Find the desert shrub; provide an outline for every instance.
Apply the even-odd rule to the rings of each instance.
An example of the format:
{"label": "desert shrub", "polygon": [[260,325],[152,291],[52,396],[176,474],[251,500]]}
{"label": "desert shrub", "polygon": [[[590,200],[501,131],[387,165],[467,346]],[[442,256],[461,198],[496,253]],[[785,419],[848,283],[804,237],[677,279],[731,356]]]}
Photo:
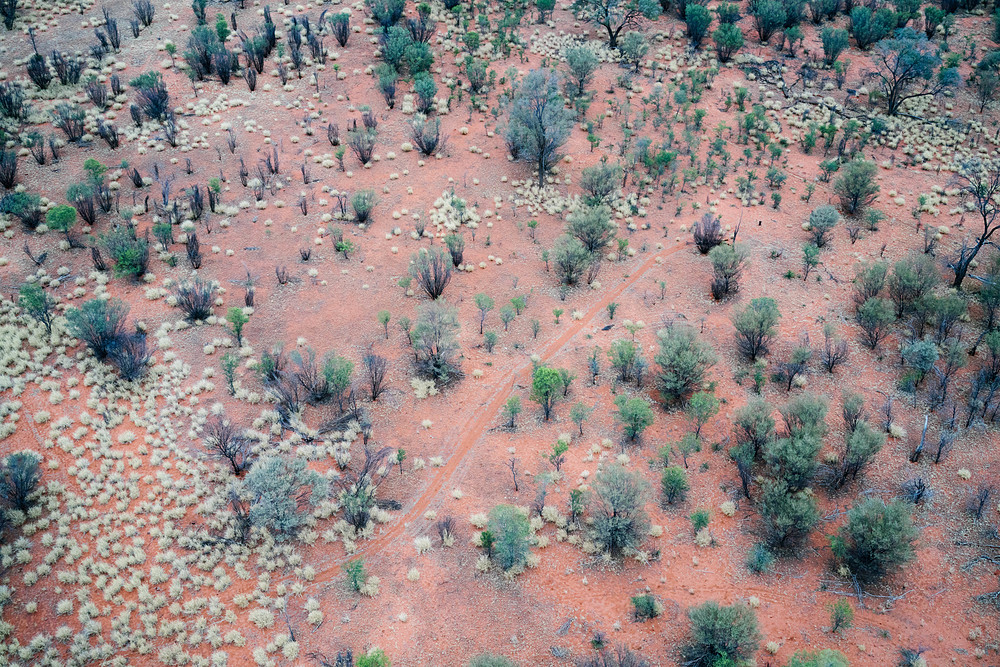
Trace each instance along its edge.
{"label": "desert shrub", "polygon": [[129,333],[124,333],[113,342],[108,352],[108,359],[118,370],[121,377],[125,380],[130,381],[137,380],[144,376],[148,367],[148,363],[152,356],[152,350],[148,349],[146,333],[141,331],[136,331]]}
{"label": "desert shrub", "polygon": [[722,243],[723,237],[721,219],[710,213],[706,213],[702,217],[696,224],[693,230],[693,236],[695,244],[701,254],[707,254],[715,247]]}
{"label": "desert shrub", "polygon": [[490,653],[483,653],[472,658],[466,665],[466,667],[518,667],[516,663],[506,657]]}
{"label": "desert shrub", "polygon": [[78,105],[62,102],[58,103],[53,111],[54,118],[53,125],[63,131],[69,141],[75,143],[81,140],[85,132],[85,127],[86,113]]}
{"label": "desert shrub", "polygon": [[664,469],[661,478],[661,489],[663,500],[666,504],[672,504],[684,500],[690,487],[687,477],[686,471],[681,466],[671,466]]}
{"label": "desert shrub", "polygon": [[934,261],[929,255],[914,253],[896,262],[893,266],[893,270],[887,281],[889,295],[895,305],[895,312],[897,317],[914,312],[919,302],[935,288],[940,280]]}
{"label": "desert shrub", "polygon": [[649,51],[649,43],[644,34],[638,31],[633,30],[626,33],[621,42],[619,47],[619,51],[624,61],[633,65],[633,71],[638,71],[640,65],[642,60]]}
{"label": "desert shrub", "polygon": [[685,399],[703,383],[708,370],[716,363],[716,357],[710,346],[698,336],[695,330],[685,325],[672,324],[658,332],[659,349],[654,359],[660,368],[656,376],[656,386],[662,402],[668,406],[675,406]]}
{"label": "desert shrub", "polygon": [[3,0],[0,4],[0,16],[2,19],[4,26],[8,31],[12,30],[16,19],[19,0]]}
{"label": "desert shrub", "polygon": [[749,400],[747,404],[737,410],[733,417],[734,436],[739,446],[746,446],[752,451],[753,459],[757,458],[774,435],[775,429],[775,419],[771,416],[772,408],[766,401],[760,398],[754,397]]}
{"label": "desert shrub", "polygon": [[869,498],[857,504],[848,512],[846,522],[835,536],[831,537],[831,544],[835,557],[848,567],[852,574],[864,582],[876,581],[910,561],[914,557],[913,543],[919,535],[912,523],[909,506],[899,500],[888,504],[877,498]]}
{"label": "desert shrub", "polygon": [[773,565],[775,558],[772,552],[765,546],[761,544],[754,544],[747,557],[746,563],[747,569],[756,574],[763,574],[769,571]]}
{"label": "desert shrub", "polygon": [[382,95],[385,102],[389,109],[393,109],[395,105],[396,90],[399,77],[397,70],[391,64],[383,63],[376,68],[375,74],[379,91]]}
{"label": "desert shrub", "polygon": [[348,132],[348,145],[357,158],[363,165],[367,165],[372,161],[376,144],[377,134],[375,129],[359,129]]}
{"label": "desert shrub", "polygon": [[426,156],[435,155],[443,149],[445,145],[440,133],[440,121],[437,117],[429,118],[419,113],[410,122],[411,139],[421,153]]}
{"label": "desert shrub", "polygon": [[488,529],[494,538],[492,559],[505,571],[523,567],[530,552],[528,539],[530,532],[530,528],[527,516],[514,506],[501,504],[494,507],[489,513]]}
{"label": "desert shrub", "polygon": [[350,22],[350,14],[345,12],[339,12],[333,14],[327,19],[329,23],[335,39],[340,47],[346,47],[351,33]]}
{"label": "desert shrub", "polygon": [[463,261],[465,245],[464,236],[457,233],[452,233],[447,235],[444,239],[445,244],[451,257],[453,266],[458,267]]}
{"label": "desert shrub", "polygon": [[209,453],[228,462],[234,475],[238,475],[250,467],[253,460],[252,440],[244,430],[223,417],[219,416],[207,422],[202,433],[204,444]]}
{"label": "desert shrub", "polygon": [[707,7],[699,4],[694,4],[689,7],[685,14],[685,19],[688,37],[695,48],[700,46],[708,32],[712,19],[711,14]]}
{"label": "desert shrub", "polygon": [[41,481],[42,473],[40,465],[42,460],[38,454],[32,451],[18,451],[7,456],[0,467],[0,499],[11,508],[24,512],[28,511],[33,504],[33,495]]}
{"label": "desert shrub", "polygon": [[846,436],[845,451],[840,463],[839,469],[835,473],[831,483],[836,488],[841,488],[849,481],[856,479],[861,472],[872,462],[885,443],[886,439],[885,433],[874,430],[866,421],[859,421],[853,430]]}
{"label": "desert shrub", "polygon": [[564,52],[568,72],[574,81],[576,90],[574,91],[576,96],[583,96],[586,91],[586,87],[590,82],[599,64],[599,60],[593,50],[585,45],[575,45],[567,48]]}
{"label": "desert shrub", "polygon": [[372,19],[382,27],[383,31],[386,31],[401,20],[405,7],[405,0],[366,0],[365,5],[371,15]]}
{"label": "desert shrub", "polygon": [[129,308],[125,303],[117,299],[91,299],[84,302],[80,308],[72,308],[66,311],[69,330],[73,336],[84,341],[99,360],[105,360],[114,342],[124,335],[125,323]]}
{"label": "desert shrub", "polygon": [[56,316],[56,302],[38,283],[25,283],[19,290],[18,304],[23,311],[31,317],[45,326],[47,333],[51,334],[52,324]]}
{"label": "desert shrub", "polygon": [[390,661],[382,649],[371,649],[366,653],[359,656],[356,662],[356,667],[390,667]]}
{"label": "desert shrub", "polygon": [[611,221],[611,211],[606,205],[582,206],[571,214],[567,227],[568,233],[580,241],[590,254],[600,253],[613,241],[618,227]]}
{"label": "desert shrub", "polygon": [[880,190],[879,186],[875,181],[877,168],[874,162],[864,160],[859,158],[844,164],[834,184],[834,191],[840,201],[841,208],[847,215],[854,215],[862,212],[874,203]]}
{"label": "desert shrub", "polygon": [[613,341],[608,351],[608,358],[611,365],[617,372],[619,381],[627,383],[635,380],[638,385],[647,364],[642,355],[642,347],[633,341],[626,339],[618,339]]}
{"label": "desert shrub", "polygon": [[778,30],[783,27],[787,16],[784,5],[778,0],[759,0],[751,4],[751,11],[754,27],[762,44],[767,43],[772,35]]}
{"label": "desert shrub", "polygon": [[849,25],[851,33],[860,49],[865,50],[878,41],[888,36],[896,26],[896,15],[891,9],[885,8],[875,10],[867,6],[859,6],[851,9],[849,15]]}
{"label": "desert shrub", "polygon": [[846,30],[829,27],[825,27],[821,32],[821,39],[824,56],[824,63],[830,68],[843,51],[847,49],[849,45],[849,36]]}
{"label": "desert shrub", "polygon": [[620,465],[614,463],[596,474],[593,486],[593,494],[591,502],[592,526],[592,539],[602,550],[615,556],[620,555],[625,551],[637,548],[648,530],[649,520],[644,508],[648,485],[640,475],[628,471]]}
{"label": "desert shrub", "polygon": [[769,544],[776,549],[785,549],[794,547],[800,544],[818,523],[820,515],[815,495],[807,491],[791,489],[783,480],[766,480],[762,485],[759,503],[759,510],[764,523],[766,536]]}
{"label": "desert shrub", "polygon": [[785,667],[849,667],[849,663],[846,657],[839,651],[831,649],[823,649],[818,651],[797,651],[790,659]]}
{"label": "desert shrub", "polygon": [[455,356],[459,349],[455,336],[459,328],[456,309],[439,300],[420,305],[417,310],[417,318],[413,329],[412,336],[418,370],[424,375],[444,383],[461,374]]}
{"label": "desert shrub", "polygon": [[18,219],[26,229],[34,231],[41,223],[43,216],[40,206],[40,195],[23,192],[12,192],[5,195],[0,201],[0,212],[10,215]]}
{"label": "desert shrub", "polygon": [[440,297],[450,281],[452,268],[452,258],[438,247],[434,246],[428,249],[421,249],[411,255],[411,261],[409,269],[410,276],[417,282],[430,299],[434,300]]}
{"label": "desert shrub", "polygon": [[888,300],[877,297],[873,297],[866,300],[857,310],[856,319],[862,330],[861,340],[868,347],[873,350],[877,349],[880,344],[890,333],[890,326],[895,320],[894,310],[892,305]]}
{"label": "desert shrub", "polygon": [[425,72],[422,72],[414,76],[413,90],[417,96],[416,106],[420,113],[426,114],[432,110],[438,89],[437,85],[431,75]]}
{"label": "desert shrub", "polygon": [[26,64],[26,71],[30,80],[41,90],[47,89],[51,82],[53,77],[49,69],[48,62],[44,56],[36,52],[29,57]]}
{"label": "desert shrub", "polygon": [[591,207],[609,203],[617,197],[623,176],[623,170],[620,165],[601,162],[596,165],[584,168],[581,173],[580,186],[586,194],[585,200]]}
{"label": "desert shrub", "polygon": [[254,526],[271,531],[280,539],[298,530],[306,522],[310,506],[316,506],[326,498],[328,490],[326,478],[308,467],[306,459],[300,457],[268,455],[254,462],[242,483],[242,490],[251,500],[249,518]]}
{"label": "desert shrub", "polygon": [[147,117],[154,120],[162,120],[166,118],[171,109],[168,90],[159,72],[147,72],[131,80],[129,85],[136,90],[138,106]]}
{"label": "desert shrub", "polygon": [[774,299],[767,297],[762,297],[753,300],[743,309],[734,316],[733,321],[736,331],[737,347],[740,352],[752,362],[759,357],[767,354],[770,342],[776,331],[776,326],[781,316]]}
{"label": "desert shrub", "polygon": [[572,114],[565,107],[559,88],[559,77],[556,73],[540,70],[533,70],[524,76],[514,93],[510,106],[506,137],[508,144],[515,147],[515,158],[532,162],[536,168],[539,188],[544,185],[544,179],[550,167],[561,158],[560,149],[569,136],[572,125]]}
{"label": "desert shrub", "polygon": [[361,224],[367,224],[375,207],[378,203],[378,199],[373,189],[363,189],[354,193],[351,198],[351,205],[355,217],[355,221]]}
{"label": "desert shrub", "polygon": [[742,246],[720,244],[710,250],[709,256],[713,269],[713,279],[711,285],[711,291],[714,299],[721,300],[739,290],[739,281],[748,253]]}
{"label": "desert shrub", "polygon": [[114,262],[114,274],[119,277],[130,277],[136,281],[147,272],[149,260],[149,246],[148,239],[137,237],[134,225],[119,225],[99,237],[100,243],[107,251]]}
{"label": "desert shrub", "polygon": [[214,281],[205,281],[197,278],[193,281],[179,284],[175,292],[178,307],[183,311],[186,320],[190,322],[207,320],[212,314],[217,289]]}
{"label": "desert shrub", "polygon": [[682,650],[686,664],[695,667],[717,667],[728,664],[734,665],[749,661],[758,650],[761,638],[755,614],[751,608],[741,603],[725,606],[712,600],[699,606],[691,608],[688,613],[691,623],[691,639]]}
{"label": "desert shrub", "polygon": [[830,234],[840,219],[840,215],[836,208],[828,205],[818,207],[809,215],[809,231],[812,236],[814,245],[818,248],[822,248],[826,246],[829,241]]}
{"label": "desert shrub", "polygon": [[730,61],[734,54],[741,49],[744,44],[743,34],[738,25],[729,23],[724,23],[711,34],[715,45],[716,52],[720,61],[724,63]]}
{"label": "desert shrub", "polygon": [[380,36],[380,42],[381,56],[384,61],[395,69],[399,70],[403,67],[407,49],[413,44],[412,37],[407,29],[400,26],[393,26],[384,34]]}
{"label": "desert shrub", "polygon": [[599,647],[596,643],[598,641],[596,637],[591,643],[599,652],[595,655],[589,655],[576,661],[576,667],[652,667],[652,663],[640,654],[635,653],[625,646],[619,644],[612,650],[604,646],[602,641]]}
{"label": "desert shrub", "polygon": [[148,27],[152,24],[155,13],[155,7],[150,0],[133,0],[132,4],[133,8],[133,12],[136,18],[143,27]]}
{"label": "desert shrub", "polygon": [[18,157],[16,152],[12,151],[0,150],[0,185],[7,189],[13,189],[16,183],[16,179],[18,162]]}
{"label": "desert shrub", "polygon": [[624,433],[630,442],[635,442],[648,427],[652,425],[654,418],[652,410],[647,402],[641,397],[630,398],[621,394],[615,400],[615,417],[622,425]]}
{"label": "desert shrub", "polygon": [[684,409],[685,415],[692,424],[694,431],[693,435],[696,439],[700,439],[700,432],[707,422],[719,412],[720,401],[709,391],[698,391],[691,395]]}
{"label": "desert shrub", "polygon": [[645,621],[656,617],[662,613],[662,607],[655,597],[650,594],[641,594],[631,598],[634,619],[639,622]]}
{"label": "desert shrub", "polygon": [[790,491],[795,492],[809,485],[818,466],[817,458],[823,442],[815,431],[807,430],[790,434],[788,437],[770,440],[764,447],[764,458],[772,475],[786,485]]}
{"label": "desert shrub", "polygon": [[596,260],[580,240],[568,234],[563,234],[556,239],[550,254],[551,261],[556,274],[562,284],[573,285],[577,283],[588,266]]}
{"label": "desert shrub", "polygon": [[856,308],[860,306],[870,299],[878,296],[886,284],[889,266],[887,262],[879,261],[858,266],[855,272],[853,300]]}
{"label": "desert shrub", "polygon": [[428,44],[423,42],[412,42],[406,47],[404,55],[404,62],[411,75],[429,72],[434,62],[433,52]]}

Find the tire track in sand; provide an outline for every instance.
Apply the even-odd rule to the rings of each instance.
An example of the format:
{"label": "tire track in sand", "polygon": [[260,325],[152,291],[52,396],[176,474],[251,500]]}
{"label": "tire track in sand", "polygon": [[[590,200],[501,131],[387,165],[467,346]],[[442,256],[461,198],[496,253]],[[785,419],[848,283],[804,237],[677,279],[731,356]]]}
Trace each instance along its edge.
{"label": "tire track in sand", "polygon": [[[475,410],[475,415],[462,426],[456,448],[452,452],[444,466],[439,469],[409,509],[386,530],[373,539],[358,543],[358,548],[355,553],[335,559],[332,565],[317,574],[317,580],[325,580],[327,576],[335,574],[343,563],[361,556],[368,557],[379,553],[404,534],[412,522],[421,517],[449,481],[453,478],[466,457],[490,426],[508,398],[515,383],[530,381],[531,362],[527,361],[512,371],[506,379],[502,379],[487,403]],[[554,357],[600,313],[604,311],[607,305],[631,287],[656,264],[657,260],[665,258],[687,247],[687,243],[679,243],[673,247],[652,255],[616,287],[608,292],[585,312],[584,317],[575,322],[557,337],[546,344],[538,354],[543,363]]]}

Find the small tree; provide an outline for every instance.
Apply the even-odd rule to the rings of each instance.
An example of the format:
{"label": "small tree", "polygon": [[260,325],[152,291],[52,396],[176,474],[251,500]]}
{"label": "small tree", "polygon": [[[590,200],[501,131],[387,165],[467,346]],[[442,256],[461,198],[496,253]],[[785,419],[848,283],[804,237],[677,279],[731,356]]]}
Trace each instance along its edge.
{"label": "small tree", "polygon": [[615,417],[623,426],[624,433],[630,442],[635,442],[648,427],[652,425],[654,418],[653,413],[647,402],[640,397],[629,398],[621,394],[615,400]]}
{"label": "small tree", "polygon": [[571,408],[570,413],[570,420],[578,426],[580,435],[583,435],[583,424],[589,417],[593,409],[580,402],[576,402]]}
{"label": "small tree", "polygon": [[237,340],[237,347],[243,347],[243,342],[242,334],[244,326],[250,320],[243,308],[237,307],[230,307],[227,313],[227,321],[229,322],[231,329]]}
{"label": "small tree", "polygon": [[238,475],[251,466],[253,459],[252,440],[244,430],[236,426],[220,415],[207,423],[204,428],[203,439],[206,448],[212,454],[227,461],[231,467],[234,475]]}
{"label": "small tree", "polygon": [[472,658],[466,665],[466,667],[518,667],[516,663],[505,657],[489,653],[483,653]]}
{"label": "small tree", "polygon": [[569,46],[564,52],[568,71],[576,86],[575,95],[581,97],[585,94],[586,88],[599,64],[599,60],[592,49],[584,45]]}
{"label": "small tree", "polygon": [[553,408],[555,404],[561,396],[563,386],[561,377],[558,370],[543,366],[537,366],[533,374],[530,398],[541,406],[543,413],[543,418],[546,422],[550,419]]}
{"label": "small tree", "polygon": [[894,116],[907,101],[921,97],[936,96],[949,87],[956,86],[960,81],[957,67],[940,68],[941,62],[936,45],[910,28],[902,28],[894,37],[877,42],[872,58],[873,69],[866,73],[866,80],[874,82],[875,86],[882,94],[886,102],[888,114]]}
{"label": "small tree", "polygon": [[55,308],[57,302],[37,283],[26,283],[20,287],[18,303],[21,309],[33,319],[45,326],[47,335],[52,333],[52,325],[56,316]]}
{"label": "small tree", "polygon": [[876,431],[865,421],[859,421],[853,430],[847,435],[844,455],[833,479],[833,486],[838,489],[843,487],[848,481],[856,479],[866,466],[872,462],[885,443],[886,439],[885,433]]}
{"label": "small tree", "polygon": [[928,255],[914,253],[896,262],[893,266],[893,270],[887,281],[889,294],[895,304],[895,312],[897,317],[916,311],[918,307],[938,284],[939,276],[935,262]]}
{"label": "small tree", "polygon": [[733,417],[734,435],[738,445],[748,447],[754,460],[758,457],[767,443],[773,438],[775,431],[775,419],[771,416],[772,408],[764,399],[755,397],[749,400],[747,404],[737,410]]}
{"label": "small tree", "polygon": [[975,240],[971,242],[963,242],[958,255],[953,262],[955,276],[952,287],[960,289],[972,263],[982,247],[988,243],[1000,227],[1000,206],[997,202],[997,198],[1000,193],[1000,160],[985,161],[977,158],[961,162],[955,178],[965,201],[972,204],[976,213],[982,222],[982,227],[976,230]]}
{"label": "small tree", "polygon": [[79,309],[75,308],[69,309],[66,313],[70,333],[75,337],[83,340],[99,360],[106,359],[113,346],[125,334],[125,323],[129,308],[125,303],[117,299],[91,299],[84,302]]}
{"label": "small tree", "polygon": [[45,217],[47,227],[55,231],[63,232],[71,247],[82,247],[80,243],[73,234],[73,230],[76,222],[77,215],[77,211],[74,207],[67,205],[57,205],[47,211]]}
{"label": "small tree", "polygon": [[606,205],[582,206],[570,216],[567,232],[580,241],[590,254],[600,253],[614,240],[618,227],[611,221],[611,211]]}
{"label": "small tree", "polygon": [[459,326],[456,309],[441,301],[434,301],[418,307],[417,318],[412,334],[413,346],[415,351],[418,369],[425,375],[442,382],[447,382],[460,373],[455,357],[459,347],[455,339]]}
{"label": "small tree", "polygon": [[694,433],[696,438],[700,438],[700,433],[702,429],[719,411],[720,402],[712,393],[704,391],[700,391],[693,394],[690,398],[685,408],[685,414],[695,428]]}
{"label": "small tree", "polygon": [[604,28],[608,36],[608,46],[613,49],[618,47],[618,40],[623,30],[636,28],[642,24],[643,19],[653,20],[661,14],[661,5],[654,0],[574,0],[573,10],[580,15],[588,22],[596,26]]}
{"label": "small tree", "polygon": [[841,209],[850,216],[862,212],[876,200],[880,189],[875,180],[877,168],[874,162],[864,160],[859,158],[847,163],[841,168],[840,173],[834,184],[834,190],[840,201]]}
{"label": "small tree", "polygon": [[661,479],[661,488],[663,499],[666,504],[673,504],[684,500],[690,487],[685,470],[679,466],[671,466],[664,469]]}
{"label": "small tree", "polygon": [[786,23],[786,13],[784,5],[778,0],[761,0],[752,4],[752,12],[753,22],[761,43],[766,44],[772,35]]}
{"label": "small tree", "polygon": [[530,526],[527,518],[523,512],[514,506],[501,504],[496,506],[490,511],[488,524],[490,533],[493,538],[491,558],[505,571],[523,568],[530,552],[529,543]]}
{"label": "small tree", "polygon": [[26,450],[13,453],[7,456],[0,467],[0,499],[11,508],[26,513],[31,507],[34,501],[33,496],[41,480],[42,473],[40,465],[42,460],[41,456],[35,452]]}
{"label": "small tree", "polygon": [[[609,164],[605,162],[601,162],[596,165],[584,168],[581,173],[580,186],[587,194],[585,201],[589,207],[597,207],[611,203],[618,196],[620,189],[620,185],[623,179],[623,168],[618,164]],[[610,220],[610,211],[607,221],[614,225]]]}
{"label": "small tree", "polygon": [[252,525],[274,532],[279,540],[298,530],[306,520],[310,505],[315,506],[326,498],[328,489],[326,479],[317,472],[308,468],[306,459],[299,457],[269,455],[259,459],[253,464],[243,481],[242,488],[251,501],[249,516]]}
{"label": "small tree", "polygon": [[656,376],[656,386],[662,402],[668,406],[676,406],[703,383],[708,370],[716,363],[716,356],[708,344],[698,337],[694,329],[684,325],[672,324],[658,332],[659,350],[654,359],[660,368]]}
{"label": "small tree", "polygon": [[854,612],[849,602],[846,598],[840,598],[829,606],[831,613],[831,631],[836,632],[850,628],[853,622],[854,616]]}
{"label": "small tree", "polygon": [[687,611],[691,624],[691,639],[683,649],[685,664],[695,667],[716,667],[727,664],[734,665],[750,661],[759,648],[761,638],[755,614],[752,609],[742,604],[723,606],[712,600]]}
{"label": "small tree", "polygon": [[910,509],[904,502],[898,501],[888,504],[877,498],[868,498],[853,507],[847,514],[847,520],[836,535],[829,538],[834,555],[848,567],[852,574],[862,581],[868,583],[876,581],[910,561],[914,557],[913,543],[918,536],[918,531],[912,524]]}
{"label": "small tree", "polygon": [[[572,115],[565,107],[559,91],[559,76],[552,71],[531,70],[517,87],[511,100],[506,138],[509,146],[514,147],[515,157],[533,162],[536,168],[539,188],[544,185],[544,178],[551,166],[561,158],[559,151],[568,138],[572,123]],[[621,0],[600,0],[616,2]],[[653,0],[641,0],[648,3]]]}
{"label": "small tree", "polygon": [[474,297],[474,302],[479,312],[480,335],[483,335],[484,325],[485,321],[490,311],[492,311],[495,305],[494,299],[483,293],[477,293]]}
{"label": "small tree", "polygon": [[775,549],[788,548],[799,545],[818,523],[820,515],[815,495],[803,490],[793,491],[782,481],[768,480],[762,486],[759,510],[765,525],[765,530],[771,547]]}
{"label": "small tree", "polygon": [[505,403],[503,410],[504,418],[508,428],[512,429],[516,427],[516,419],[522,410],[521,399],[517,396],[511,396]]}
{"label": "small tree", "polygon": [[626,550],[636,548],[641,542],[648,529],[649,520],[644,508],[648,484],[637,474],[629,472],[619,464],[612,464],[596,474],[593,486],[593,495],[591,503],[591,512],[593,517],[592,532],[593,541],[603,550],[613,555],[619,555]]}
{"label": "small tree", "polygon": [[737,346],[740,352],[752,362],[759,357],[767,354],[770,342],[776,332],[776,326],[781,316],[774,299],[767,296],[751,300],[749,305],[740,311],[734,316],[733,321],[736,331]]}
{"label": "small tree", "polygon": [[739,281],[748,254],[742,246],[722,244],[715,247],[708,253],[713,269],[713,280],[711,284],[711,291],[714,299],[721,300],[739,290]]}
{"label": "small tree", "polygon": [[829,241],[830,234],[840,219],[840,215],[836,208],[827,204],[816,209],[810,214],[809,221],[809,231],[813,238],[813,242],[817,248],[822,248],[826,246]]}
{"label": "small tree", "polygon": [[824,64],[828,67],[832,67],[834,63],[849,45],[849,36],[846,30],[829,27],[825,27],[821,32],[821,39],[824,56]]}

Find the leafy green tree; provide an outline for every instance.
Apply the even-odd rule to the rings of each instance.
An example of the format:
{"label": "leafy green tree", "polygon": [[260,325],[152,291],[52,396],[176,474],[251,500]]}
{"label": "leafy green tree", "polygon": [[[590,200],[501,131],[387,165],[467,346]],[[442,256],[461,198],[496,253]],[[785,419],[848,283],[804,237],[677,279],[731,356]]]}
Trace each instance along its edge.
{"label": "leafy green tree", "polygon": [[625,550],[637,548],[648,530],[649,520],[644,508],[649,485],[637,474],[631,473],[619,464],[612,464],[595,475],[591,505],[593,540],[602,550],[615,556],[622,554]]}
{"label": "leafy green tree", "polygon": [[306,459],[300,457],[269,455],[256,460],[242,482],[243,493],[250,499],[249,519],[253,525],[276,534],[277,539],[282,539],[298,530],[306,522],[310,506],[316,506],[327,497],[328,487],[326,479],[319,473],[309,468]]}
{"label": "leafy green tree", "polygon": [[492,311],[495,305],[494,299],[483,293],[477,293],[474,297],[474,302],[479,312],[480,320],[480,334],[483,335],[484,324],[489,312]]}
{"label": "leafy green tree", "polygon": [[561,396],[563,384],[558,370],[543,366],[537,366],[533,374],[530,398],[541,406],[543,413],[543,418],[546,422],[550,419],[553,408],[555,404]]}
{"label": "leafy green tree", "polygon": [[875,181],[877,170],[876,163],[859,158],[847,163],[841,168],[840,173],[834,184],[834,190],[840,201],[841,209],[850,216],[861,212],[873,204],[878,195],[880,188]]}
{"label": "leafy green tree", "polygon": [[775,435],[775,421],[772,416],[772,407],[762,398],[754,397],[735,412],[733,420],[734,430],[734,436],[739,446],[748,446],[755,460]]}
{"label": "leafy green tree", "polygon": [[847,520],[836,535],[830,538],[834,555],[856,576],[863,582],[868,583],[876,581],[910,561],[914,557],[913,542],[918,538],[918,530],[913,526],[909,506],[903,502],[897,501],[888,504],[877,498],[868,498],[855,505],[847,514]]}
{"label": "leafy green tree", "polygon": [[833,486],[838,489],[843,487],[848,481],[853,480],[872,462],[884,445],[886,440],[885,433],[874,430],[866,421],[859,421],[853,431],[847,435],[844,454],[837,474],[834,480]]}
{"label": "leafy green tree", "polygon": [[[523,79],[517,87],[511,99],[506,137],[507,143],[513,150],[513,157],[532,162],[536,168],[539,188],[544,185],[545,176],[553,164],[561,158],[560,149],[568,139],[572,125],[572,114],[565,107],[559,88],[559,76],[553,71],[531,70]],[[597,2],[618,2],[622,0],[587,0]],[[648,3],[653,0],[641,0]]]}
{"label": "leafy green tree", "polygon": [[695,433],[689,432],[684,435],[678,443],[678,450],[681,454],[684,467],[688,469],[688,457],[693,453],[701,451],[701,442],[699,438]]}
{"label": "leafy green tree", "polygon": [[608,46],[613,49],[618,47],[618,40],[623,30],[637,28],[642,24],[643,19],[653,20],[661,14],[661,5],[655,0],[574,0],[573,10],[585,20],[594,25],[605,29],[608,36]]}
{"label": "leafy green tree", "polygon": [[711,249],[708,254],[713,270],[713,280],[711,286],[712,296],[717,300],[721,300],[727,296],[739,290],[739,282],[748,254],[745,248],[741,245],[720,244]]}
{"label": "leafy green tree", "polygon": [[505,404],[503,411],[506,423],[509,428],[515,428],[517,416],[521,413],[522,409],[521,401],[518,396],[510,396]]}
{"label": "leafy green tree", "polygon": [[846,598],[841,598],[829,605],[831,612],[831,627],[832,631],[837,632],[851,627],[854,617],[854,612],[849,602]]}
{"label": "leafy green tree", "polygon": [[46,224],[49,229],[63,232],[70,243],[71,247],[80,247],[80,243],[73,236],[72,231],[75,225],[77,216],[77,211],[74,207],[67,205],[58,205],[46,211]]}
{"label": "leafy green tree", "polygon": [[659,350],[654,359],[659,366],[659,371],[656,376],[656,386],[662,402],[669,406],[677,405],[703,384],[708,370],[716,363],[716,357],[709,344],[699,338],[694,329],[685,325],[673,324],[658,332]]}
{"label": "leafy green tree", "polygon": [[649,44],[645,36],[641,33],[637,31],[629,31],[624,35],[619,46],[619,50],[624,61],[633,65],[633,71],[638,72],[642,60],[649,50]]}
{"label": "leafy green tree", "polygon": [[700,391],[693,394],[690,398],[685,408],[685,414],[694,427],[694,434],[696,438],[700,438],[701,429],[719,412],[720,403],[713,393],[705,391]]}
{"label": "leafy green tree", "polygon": [[940,355],[936,344],[928,340],[918,340],[902,348],[903,363],[913,371],[913,388],[918,387],[926,376],[934,367]]}
{"label": "leafy green tree", "polygon": [[770,342],[777,331],[776,326],[781,316],[775,300],[769,297],[761,297],[752,300],[748,305],[734,316],[733,321],[736,331],[737,346],[740,352],[751,362],[756,361],[758,357],[766,355],[769,349]]}
{"label": "leafy green tree", "polygon": [[625,435],[630,442],[635,442],[648,427],[652,425],[654,418],[653,413],[647,402],[640,397],[629,398],[621,394],[615,400],[616,409],[615,414],[617,420],[622,424]]}
{"label": "leafy green tree", "polygon": [[608,351],[608,358],[611,365],[618,373],[618,380],[622,382],[631,382],[639,379],[641,373],[646,364],[642,356],[641,346],[633,341],[626,339],[618,339],[613,341]]}
{"label": "leafy green tree", "polygon": [[679,466],[671,466],[664,469],[661,479],[661,489],[664,502],[670,504],[684,500],[690,487],[685,470]]}
{"label": "leafy green tree", "polygon": [[581,402],[577,402],[571,407],[570,414],[570,420],[578,426],[580,435],[583,435],[583,424],[589,417],[593,409],[589,407]]}
{"label": "leafy green tree", "polygon": [[893,266],[893,270],[887,281],[889,294],[896,307],[895,313],[897,317],[914,312],[923,299],[936,287],[940,280],[939,274],[933,259],[927,255],[914,253],[896,262]]}
{"label": "leafy green tree", "polygon": [[755,613],[750,607],[739,603],[729,606],[720,605],[714,601],[710,601],[688,610],[688,615],[691,622],[691,638],[682,651],[686,664],[695,667],[721,667],[725,665],[738,665],[750,661],[759,649],[761,637]]}
{"label": "leafy green tree", "polygon": [[785,485],[788,491],[797,492],[810,484],[818,466],[817,457],[823,443],[816,433],[806,431],[792,434],[788,437],[770,440],[764,447],[764,457],[771,475]]}
{"label": "leafy green tree", "polygon": [[530,526],[527,518],[521,510],[511,505],[500,504],[496,506],[490,511],[488,524],[489,530],[494,539],[492,559],[505,571],[523,567],[530,552],[529,545]]}

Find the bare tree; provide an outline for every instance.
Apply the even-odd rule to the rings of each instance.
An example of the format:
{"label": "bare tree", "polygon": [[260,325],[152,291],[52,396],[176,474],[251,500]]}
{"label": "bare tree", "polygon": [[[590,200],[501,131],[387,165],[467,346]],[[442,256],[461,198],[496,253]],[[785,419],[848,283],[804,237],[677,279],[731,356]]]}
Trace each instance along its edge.
{"label": "bare tree", "polygon": [[962,283],[968,272],[971,264],[983,246],[990,242],[992,246],[991,238],[1000,227],[1000,206],[995,199],[1000,193],[1000,160],[983,160],[978,157],[962,162],[955,178],[965,199],[972,202],[976,212],[983,222],[975,241],[964,240],[957,257],[950,266],[956,272],[952,287],[961,290]]}
{"label": "bare tree", "polygon": [[372,352],[365,354],[362,360],[365,371],[368,386],[372,400],[376,401],[386,388],[385,381],[388,368],[388,362],[386,358]]}
{"label": "bare tree", "polygon": [[508,461],[507,466],[510,470],[512,475],[515,493],[519,491],[519,488],[517,474],[517,467],[520,462],[518,458],[513,457]]}

